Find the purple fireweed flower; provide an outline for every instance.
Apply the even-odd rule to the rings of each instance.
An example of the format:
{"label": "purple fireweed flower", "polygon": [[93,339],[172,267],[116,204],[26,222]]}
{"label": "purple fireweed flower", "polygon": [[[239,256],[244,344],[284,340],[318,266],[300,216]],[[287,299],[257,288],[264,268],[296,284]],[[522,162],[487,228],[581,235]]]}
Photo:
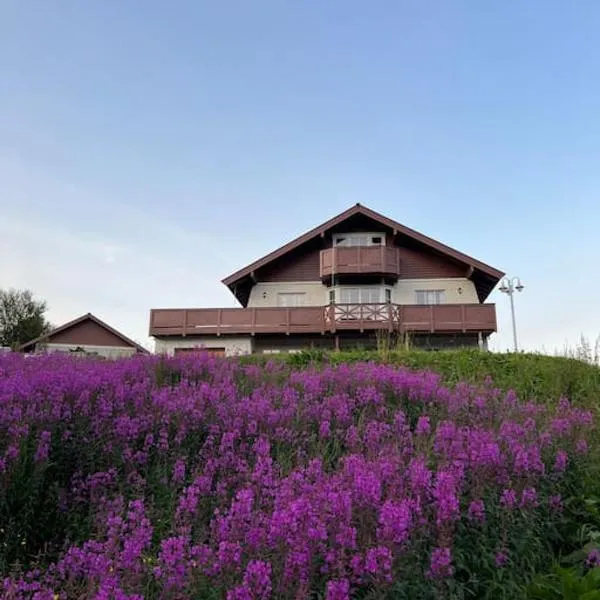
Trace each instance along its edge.
{"label": "purple fireweed flower", "polygon": [[176,485],[180,484],[184,481],[186,469],[185,460],[179,458],[175,463],[173,468],[172,481]]}
{"label": "purple fireweed flower", "polygon": [[254,600],[254,599],[249,589],[245,586],[236,586],[233,590],[229,590],[226,595],[226,600]]}
{"label": "purple fireweed flower", "polygon": [[257,560],[251,560],[248,564],[244,573],[243,584],[251,593],[252,598],[258,600],[268,600],[271,596],[271,578],[272,568],[270,563]]}
{"label": "purple fireweed flower", "polygon": [[431,470],[427,466],[425,457],[416,457],[411,460],[408,469],[408,476],[411,489],[414,494],[418,494],[428,492],[431,486],[432,474]]}
{"label": "purple fireweed flower", "polygon": [[437,473],[433,491],[433,495],[436,501],[437,513],[436,522],[438,526],[457,519],[459,515],[458,482],[456,476],[450,471],[446,470],[442,470]]}
{"label": "purple fireweed flower", "polygon": [[563,505],[561,495],[553,495],[548,498],[548,504],[551,509],[551,510],[559,512],[563,510]]}
{"label": "purple fireweed flower", "polygon": [[331,580],[327,582],[325,600],[350,600],[350,583],[346,578],[341,580]]}
{"label": "purple fireweed flower", "polygon": [[470,520],[480,522],[485,522],[485,506],[483,500],[479,499],[471,502],[468,509],[468,516]]}
{"label": "purple fireweed flower", "polygon": [[566,451],[561,449],[557,451],[553,469],[557,472],[562,472],[566,469],[568,461],[568,455]]}
{"label": "purple fireweed flower", "polygon": [[576,452],[581,455],[584,455],[588,453],[588,444],[586,440],[584,439],[578,439],[576,443]]}
{"label": "purple fireweed flower", "polygon": [[591,568],[600,566],[600,550],[596,548],[590,551],[587,556],[586,561],[586,565]]}
{"label": "purple fireweed flower", "polygon": [[520,505],[522,507],[534,507],[538,505],[538,501],[536,489],[530,487],[523,489],[522,493]]}
{"label": "purple fireweed flower", "polygon": [[382,506],[379,517],[379,524],[378,537],[382,540],[389,540],[396,544],[400,544],[406,541],[409,537],[412,521],[412,514],[410,501],[406,499],[398,503],[391,500],[386,501]]}
{"label": "purple fireweed flower", "polygon": [[370,574],[377,577],[378,576],[387,581],[391,581],[392,557],[391,551],[387,547],[379,546],[368,550],[365,559],[365,571]]}
{"label": "purple fireweed flower", "polygon": [[515,507],[517,503],[517,496],[514,490],[510,488],[503,490],[500,500],[500,505],[505,508],[510,509]]}
{"label": "purple fireweed flower", "polygon": [[51,433],[48,431],[43,431],[40,435],[37,449],[34,458],[35,462],[42,462],[48,459],[51,437]]}
{"label": "purple fireweed flower", "polygon": [[323,439],[327,439],[329,438],[331,434],[330,427],[330,422],[327,420],[325,420],[320,423],[319,430],[319,437]]}
{"label": "purple fireweed flower", "polygon": [[436,579],[448,577],[452,576],[453,572],[451,552],[450,548],[434,548],[431,557],[429,570],[427,572],[428,577]]}
{"label": "purple fireweed flower", "polygon": [[505,566],[508,562],[508,554],[506,550],[501,550],[496,553],[495,558],[495,562],[496,566],[500,568]]}
{"label": "purple fireweed flower", "polygon": [[425,436],[431,434],[431,427],[430,420],[429,416],[421,415],[418,420],[415,429],[415,434],[419,436]]}

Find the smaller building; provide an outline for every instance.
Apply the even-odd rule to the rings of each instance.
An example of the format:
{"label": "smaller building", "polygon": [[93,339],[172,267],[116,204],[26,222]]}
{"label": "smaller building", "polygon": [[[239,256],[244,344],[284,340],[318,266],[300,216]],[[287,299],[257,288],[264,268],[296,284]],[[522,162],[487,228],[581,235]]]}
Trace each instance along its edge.
{"label": "smaller building", "polygon": [[88,313],[80,317],[52,330],[48,333],[24,344],[18,350],[27,353],[66,352],[95,355],[107,358],[119,358],[131,356],[138,353],[149,354],[148,350],[127,337],[90,313]]}

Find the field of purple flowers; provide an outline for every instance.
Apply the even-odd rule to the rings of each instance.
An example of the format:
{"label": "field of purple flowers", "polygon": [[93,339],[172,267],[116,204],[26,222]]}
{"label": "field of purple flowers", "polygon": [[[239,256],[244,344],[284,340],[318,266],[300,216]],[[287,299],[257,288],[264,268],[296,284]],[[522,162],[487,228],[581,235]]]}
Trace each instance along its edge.
{"label": "field of purple flowers", "polygon": [[225,599],[229,600],[391,598],[517,598],[535,572],[549,567],[563,540],[570,502],[587,467],[592,414],[563,400],[550,404],[521,400],[514,392],[497,390],[491,383],[445,387],[438,375],[368,362],[300,369],[273,362],[258,366],[203,355],[174,359],[147,357],[114,362],[54,356],[27,359],[11,354],[0,357],[0,566],[2,598],[46,600],[85,598],[106,599]]}

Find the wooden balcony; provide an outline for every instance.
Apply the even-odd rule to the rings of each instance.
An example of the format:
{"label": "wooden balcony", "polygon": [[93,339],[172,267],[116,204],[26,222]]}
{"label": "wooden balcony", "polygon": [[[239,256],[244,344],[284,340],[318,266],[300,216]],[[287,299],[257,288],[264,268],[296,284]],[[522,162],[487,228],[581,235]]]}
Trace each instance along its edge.
{"label": "wooden balcony", "polygon": [[400,258],[398,248],[383,246],[368,246],[346,247],[339,246],[322,250],[320,254],[320,273],[322,280],[335,275],[351,275],[364,274],[379,275],[398,279],[400,272]]}
{"label": "wooden balcony", "polygon": [[348,331],[385,330],[403,332],[443,333],[470,332],[492,332],[497,330],[495,304],[398,305],[392,304],[336,304],[323,307],[308,307],[282,308],[278,307],[202,309],[152,309],[150,316],[150,336],[186,336],[276,333],[285,334],[310,333],[334,333],[341,330]]}

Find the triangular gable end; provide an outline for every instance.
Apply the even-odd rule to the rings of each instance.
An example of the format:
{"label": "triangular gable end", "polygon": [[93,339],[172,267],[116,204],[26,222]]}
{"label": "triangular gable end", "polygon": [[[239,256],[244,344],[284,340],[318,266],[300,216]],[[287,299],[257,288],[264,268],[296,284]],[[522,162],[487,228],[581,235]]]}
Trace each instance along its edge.
{"label": "triangular gable end", "polygon": [[122,334],[90,313],[88,313],[53,330],[48,333],[26,343],[21,346],[18,350],[25,351],[39,344],[55,343],[60,344],[69,344],[79,346],[89,345],[100,346],[113,346],[125,348],[132,348],[141,353],[148,353],[148,350]]}
{"label": "triangular gable end", "polygon": [[355,223],[367,220],[376,223],[387,230],[391,231],[393,235],[404,238],[421,247],[425,248],[438,255],[464,265],[467,276],[472,279],[476,287],[480,301],[483,302],[504,274],[503,272],[384,216],[360,204],[356,205],[311,230],[222,280],[243,305],[247,304],[250,289],[254,282],[256,272],[274,263],[288,254],[316,240],[330,234],[354,221]]}

